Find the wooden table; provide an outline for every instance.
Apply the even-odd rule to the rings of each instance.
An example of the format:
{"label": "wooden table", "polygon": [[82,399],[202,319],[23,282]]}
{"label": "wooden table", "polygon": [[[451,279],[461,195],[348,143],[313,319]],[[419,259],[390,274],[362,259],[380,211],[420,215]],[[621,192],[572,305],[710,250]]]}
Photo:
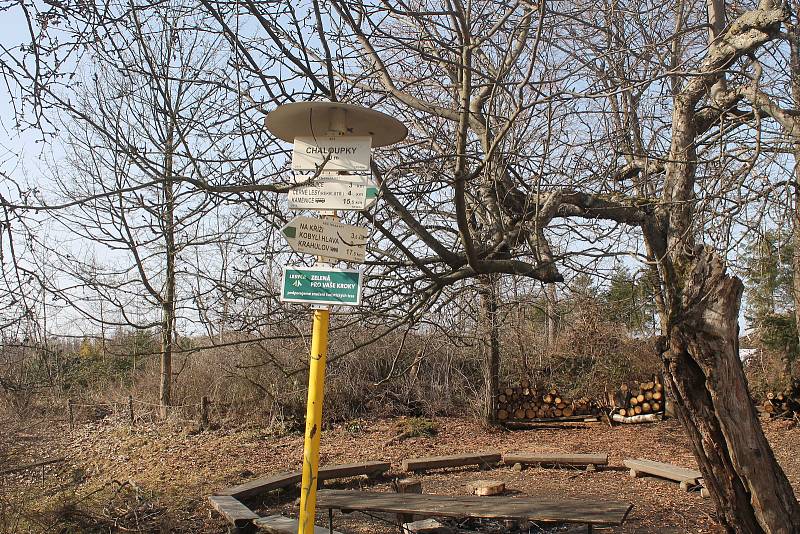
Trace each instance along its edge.
{"label": "wooden table", "polygon": [[633,506],[629,503],[583,499],[559,499],[459,496],[442,495],[381,493],[346,490],[320,490],[318,494],[318,507],[331,511],[337,509],[345,513],[353,511],[412,514],[431,517],[482,518],[505,520],[524,520],[544,522],[586,523],[590,533],[593,525],[604,526],[621,526]]}

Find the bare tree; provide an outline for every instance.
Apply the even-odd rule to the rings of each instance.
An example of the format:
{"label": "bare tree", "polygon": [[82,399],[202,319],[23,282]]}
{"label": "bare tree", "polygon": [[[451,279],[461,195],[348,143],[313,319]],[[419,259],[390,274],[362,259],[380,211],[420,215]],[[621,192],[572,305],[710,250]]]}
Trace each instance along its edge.
{"label": "bare tree", "polygon": [[[743,284],[726,272],[726,262],[742,230],[759,217],[777,183],[769,147],[779,142],[776,124],[789,136],[797,136],[795,113],[776,100],[776,87],[785,80],[782,57],[788,11],[776,1],[731,6],[719,1],[677,3],[460,1],[398,3],[333,0],[300,6],[293,2],[201,2],[208,29],[226,37],[239,79],[234,90],[249,101],[274,103],[323,97],[378,107],[402,119],[412,130],[405,146],[376,154],[371,169],[381,188],[381,204],[374,213],[348,215],[354,221],[364,216],[377,229],[369,267],[372,314],[392,324],[417,321],[436,306],[492,277],[514,275],[549,283],[561,281],[569,271],[592,270],[618,255],[632,255],[644,261],[657,288],[661,333],[660,352],[680,415],[724,527],[737,532],[792,532],[800,529],[800,507],[758,424],[738,357],[738,314]],[[52,63],[38,38],[22,62],[3,61],[33,106],[33,123],[41,123],[49,105],[64,105],[53,97]],[[213,184],[181,173],[180,181],[213,193],[282,192],[280,186],[248,180]],[[63,18],[74,6],[64,3],[47,12]],[[487,389],[493,388],[494,372],[487,374]],[[491,299],[486,300],[487,317],[492,315]],[[45,65],[36,71],[18,66]]]}

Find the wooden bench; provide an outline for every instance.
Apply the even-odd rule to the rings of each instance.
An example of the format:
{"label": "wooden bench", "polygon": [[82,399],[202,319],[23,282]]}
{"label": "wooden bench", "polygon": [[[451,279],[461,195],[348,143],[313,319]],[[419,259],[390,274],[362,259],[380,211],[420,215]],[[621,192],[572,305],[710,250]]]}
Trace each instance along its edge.
{"label": "wooden bench", "polygon": [[593,466],[604,465],[608,465],[608,453],[602,453],[580,454],[558,453],[548,453],[524,452],[505,453],[503,459],[503,463],[507,465],[533,465],[537,464],[552,465]]}
{"label": "wooden bench", "polygon": [[629,503],[583,499],[557,499],[459,496],[408,493],[404,494],[338,490],[322,490],[318,492],[318,508],[337,509],[345,513],[354,511],[420,515],[428,517],[482,518],[505,520],[568,523],[586,523],[591,533],[592,526],[621,526],[633,505]]}
{"label": "wooden bench", "polygon": [[389,462],[384,462],[375,461],[349,464],[344,464],[322,467],[319,470],[318,478],[321,481],[365,475],[371,478],[381,475],[390,469],[391,465]]}
{"label": "wooden bench", "polygon": [[[278,489],[285,488],[300,483],[302,479],[302,471],[292,471],[262,477],[242,484],[217,491],[216,495],[232,496],[238,499],[246,499]],[[373,477],[386,472],[391,466],[389,462],[382,462],[373,461],[360,463],[333,465],[320,468],[318,475],[318,481],[352,477],[362,475]]]}
{"label": "wooden bench", "polygon": [[[261,531],[271,534],[297,534],[299,528],[299,524],[298,520],[279,515],[271,515],[273,516],[262,517],[253,521],[256,528]],[[326,527],[321,527],[315,524],[314,529],[314,534],[342,534]]]}
{"label": "wooden bench", "polygon": [[238,533],[245,533],[254,530],[253,521],[259,517],[257,514],[244,505],[234,497],[221,495],[215,495],[208,498],[210,504],[227,522],[233,526],[233,532]]}
{"label": "wooden bench", "polygon": [[472,465],[477,465],[483,467],[492,467],[500,463],[502,456],[500,452],[492,451],[479,453],[432,457],[416,458],[407,459],[402,462],[402,469],[405,471],[422,471],[431,469],[457,467]]}
{"label": "wooden bench", "polygon": [[676,465],[643,459],[626,459],[622,463],[630,469],[630,476],[636,478],[646,474],[652,475],[679,482],[682,490],[687,491],[695,487],[702,485],[702,475],[700,471],[681,467]]}
{"label": "wooden bench", "polygon": [[280,473],[256,479],[242,484],[217,491],[216,495],[233,497],[237,499],[245,499],[249,498],[272,491],[294,485],[300,482],[303,476],[300,471]]}

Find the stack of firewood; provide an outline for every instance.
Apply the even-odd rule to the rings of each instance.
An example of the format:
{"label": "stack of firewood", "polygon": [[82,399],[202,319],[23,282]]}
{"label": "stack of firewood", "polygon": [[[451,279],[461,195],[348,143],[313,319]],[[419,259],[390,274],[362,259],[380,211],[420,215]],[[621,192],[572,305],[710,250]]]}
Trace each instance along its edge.
{"label": "stack of firewood", "polygon": [[761,405],[756,407],[762,418],[767,419],[773,417],[793,417],[796,415],[800,416],[800,379],[781,392],[768,392],[765,399]]}
{"label": "stack of firewood", "polygon": [[614,395],[613,402],[615,412],[624,417],[653,413],[658,413],[663,412],[665,403],[663,386],[656,376],[651,381],[631,384],[623,383]]}
{"label": "stack of firewood", "polygon": [[596,405],[587,398],[575,399],[570,399],[559,393],[557,389],[546,389],[539,387],[532,387],[529,380],[524,379],[516,386],[509,386],[501,388],[497,400],[497,417],[499,421],[513,420],[554,419],[575,416],[591,416],[597,413]]}

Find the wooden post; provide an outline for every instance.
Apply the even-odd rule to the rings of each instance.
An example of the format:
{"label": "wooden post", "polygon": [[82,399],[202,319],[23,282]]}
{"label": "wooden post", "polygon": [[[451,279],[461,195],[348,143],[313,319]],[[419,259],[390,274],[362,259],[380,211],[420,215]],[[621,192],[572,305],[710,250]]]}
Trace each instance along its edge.
{"label": "wooden post", "polygon": [[72,399],[68,399],[68,404],[69,424],[71,430],[74,430],[74,418],[73,403]]}
{"label": "wooden post", "polygon": [[130,422],[131,426],[135,425],[135,417],[133,405],[133,400],[132,395],[128,395],[128,406]]}
{"label": "wooden post", "polygon": [[200,429],[204,430],[208,429],[209,425],[209,401],[207,396],[202,396],[201,400],[200,421]]}
{"label": "wooden post", "polygon": [[[422,483],[420,479],[412,478],[408,479],[403,479],[396,482],[396,492],[400,494],[413,493],[422,494]],[[406,531],[403,526],[406,523],[413,522],[414,518],[413,514],[398,513],[397,518],[401,534]]]}

